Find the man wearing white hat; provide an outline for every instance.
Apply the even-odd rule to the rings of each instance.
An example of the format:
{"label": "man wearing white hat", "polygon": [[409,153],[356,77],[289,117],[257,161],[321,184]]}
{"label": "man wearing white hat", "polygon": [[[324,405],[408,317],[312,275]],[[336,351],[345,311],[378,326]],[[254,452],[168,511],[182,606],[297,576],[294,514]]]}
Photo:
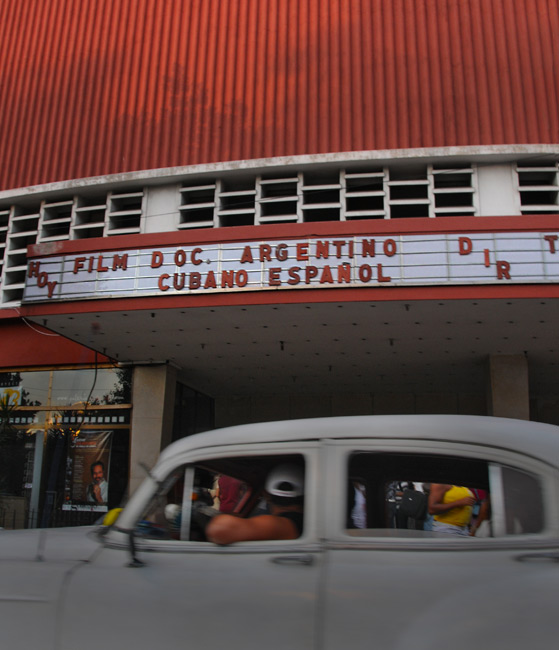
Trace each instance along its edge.
{"label": "man wearing white hat", "polygon": [[272,514],[265,514],[246,519],[227,514],[216,515],[208,524],[205,533],[208,540],[215,543],[224,545],[242,541],[272,540],[283,539],[297,539],[301,534],[303,525],[304,473],[302,468],[291,464],[283,464],[274,468],[267,477],[265,487],[266,497]]}

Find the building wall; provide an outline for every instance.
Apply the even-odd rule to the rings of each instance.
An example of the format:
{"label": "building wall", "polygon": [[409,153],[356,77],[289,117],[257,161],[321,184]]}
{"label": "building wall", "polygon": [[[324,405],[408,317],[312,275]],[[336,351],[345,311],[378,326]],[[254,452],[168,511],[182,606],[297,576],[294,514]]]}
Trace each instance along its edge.
{"label": "building wall", "polygon": [[[247,228],[247,239],[258,240],[261,225],[308,233],[318,222],[340,222],[339,233],[352,222],[389,230],[410,216],[420,234],[447,218],[473,230],[484,217],[509,219],[534,217],[546,232],[554,230],[559,209],[559,111],[559,69],[555,48],[559,38],[559,4],[552,0],[209,0],[16,0],[0,4],[0,77],[0,324],[0,368],[88,366],[107,361],[95,318],[87,322],[91,348],[77,345],[75,332],[49,330],[46,320],[20,319],[29,247],[81,246],[87,238],[115,251],[130,237],[184,233],[184,240],[227,241],[229,227]],[[485,377],[469,393],[404,387],[401,392],[360,389],[351,393],[291,391],[242,395],[235,392],[215,395],[215,426],[274,419],[375,413],[447,413],[515,415],[545,421],[559,421],[559,408],[549,367],[556,353],[552,341],[532,344],[541,358],[548,354],[549,388],[529,393],[527,361],[509,366],[496,356]],[[152,464],[161,448],[170,442],[176,380],[189,384],[188,368],[144,366],[144,357],[136,359],[130,453],[130,490],[144,477],[138,463]],[[506,388],[512,384],[516,391],[512,401]]]}
{"label": "building wall", "polygon": [[432,413],[449,413],[467,415],[487,415],[487,406],[484,394],[425,393],[389,394],[316,394],[294,393],[290,394],[247,396],[225,396],[216,398],[215,402],[217,427],[229,426],[253,422],[314,417],[326,417],[356,415],[407,414]]}
{"label": "building wall", "polygon": [[559,37],[559,6],[555,0],[179,0],[17,0],[0,5],[0,20],[5,36],[0,43],[0,75],[4,82],[0,95],[0,189],[121,172],[215,162],[330,152],[449,146],[483,146],[499,144],[557,143],[559,139],[557,44]]}
{"label": "building wall", "polygon": [[11,318],[0,318],[0,369],[28,367],[39,367],[57,365],[93,365],[97,359],[97,363],[108,363],[109,359],[91,349],[78,344],[37,324],[24,321],[9,310],[4,310],[5,315],[11,315]]}

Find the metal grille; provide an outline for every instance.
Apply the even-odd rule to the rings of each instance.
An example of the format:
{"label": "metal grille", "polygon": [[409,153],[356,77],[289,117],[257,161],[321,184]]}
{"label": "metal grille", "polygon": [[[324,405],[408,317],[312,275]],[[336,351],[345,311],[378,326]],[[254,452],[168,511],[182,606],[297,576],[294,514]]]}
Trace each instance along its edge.
{"label": "metal grille", "polygon": [[559,186],[558,163],[539,163],[530,164],[523,163],[517,166],[518,189],[522,214],[559,214]]}

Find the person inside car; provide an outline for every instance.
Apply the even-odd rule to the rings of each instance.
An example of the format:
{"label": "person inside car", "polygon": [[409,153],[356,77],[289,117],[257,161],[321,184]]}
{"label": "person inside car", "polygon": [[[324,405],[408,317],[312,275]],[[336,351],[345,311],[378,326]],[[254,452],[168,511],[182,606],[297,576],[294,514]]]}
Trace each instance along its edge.
{"label": "person inside car", "polygon": [[428,512],[434,516],[432,531],[461,536],[469,536],[469,525],[472,518],[472,510],[476,500],[474,495],[470,489],[466,487],[447,484],[432,483],[428,499]]}
{"label": "person inside car", "polygon": [[295,539],[301,535],[303,525],[304,473],[302,468],[292,464],[283,464],[274,468],[268,475],[265,485],[265,496],[270,508],[270,514],[262,514],[246,519],[230,514],[220,514],[212,518],[205,529],[206,540],[222,545],[243,541],[274,540],[282,540]]}

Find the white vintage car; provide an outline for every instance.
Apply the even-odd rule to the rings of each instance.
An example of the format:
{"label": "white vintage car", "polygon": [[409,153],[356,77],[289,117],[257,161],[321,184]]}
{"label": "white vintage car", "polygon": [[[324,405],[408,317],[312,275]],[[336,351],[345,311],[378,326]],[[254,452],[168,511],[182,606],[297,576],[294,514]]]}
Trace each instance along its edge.
{"label": "white vintage car", "polygon": [[[2,648],[58,650],[193,648],[209,649],[339,650],[536,649],[557,647],[559,633],[559,427],[505,419],[462,416],[369,416],[277,422],[235,427],[191,436],[169,446],[113,525],[93,528],[0,532],[0,638]],[[199,502],[218,510],[215,490],[221,477],[237,479],[232,508],[240,516],[255,516],[264,509],[263,488],[269,470],[286,462],[304,467],[305,494],[303,530],[297,539],[241,542],[221,547],[205,540]],[[405,483],[420,489],[435,485],[465,486],[481,496],[478,505],[490,503],[489,515],[474,535],[458,536],[430,530],[428,513],[397,518]]]}

